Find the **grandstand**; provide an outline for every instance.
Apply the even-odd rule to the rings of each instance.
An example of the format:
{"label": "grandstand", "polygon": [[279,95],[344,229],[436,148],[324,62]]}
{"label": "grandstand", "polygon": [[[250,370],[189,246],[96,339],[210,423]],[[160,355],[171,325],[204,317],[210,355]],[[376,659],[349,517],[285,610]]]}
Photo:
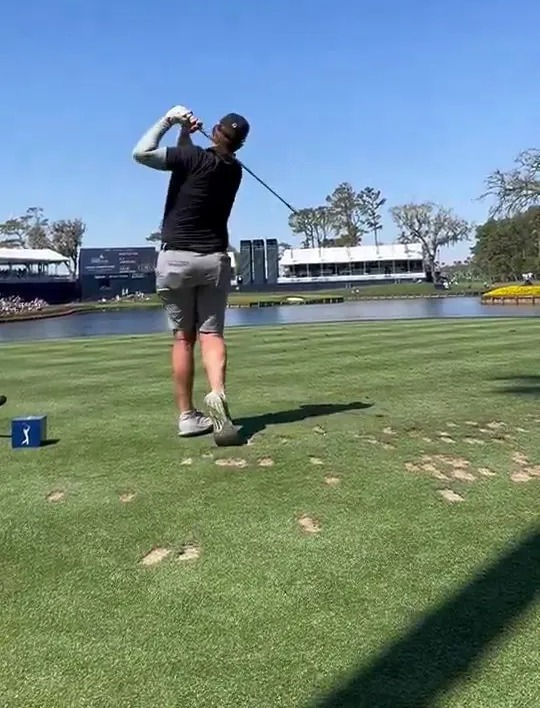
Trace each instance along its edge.
{"label": "grandstand", "polygon": [[421,244],[390,244],[392,245],[369,246],[289,249],[284,251],[280,261],[280,274],[279,284],[304,284],[308,287],[316,284],[337,285],[359,285],[365,283],[387,283],[422,280],[427,279],[424,267],[422,248]]}
{"label": "grandstand", "polygon": [[0,297],[19,297],[25,300],[41,299],[51,304],[56,304],[71,301],[75,299],[77,291],[76,281],[70,274],[66,266],[68,259],[64,256],[50,249],[0,248]]}

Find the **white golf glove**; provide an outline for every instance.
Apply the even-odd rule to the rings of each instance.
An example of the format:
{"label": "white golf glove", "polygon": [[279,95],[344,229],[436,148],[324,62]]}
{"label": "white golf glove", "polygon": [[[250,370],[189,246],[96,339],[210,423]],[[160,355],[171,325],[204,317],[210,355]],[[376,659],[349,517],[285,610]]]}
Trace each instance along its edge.
{"label": "white golf glove", "polygon": [[170,109],[165,115],[166,118],[175,123],[185,124],[189,123],[190,119],[193,115],[192,111],[185,107],[180,105],[177,105]]}

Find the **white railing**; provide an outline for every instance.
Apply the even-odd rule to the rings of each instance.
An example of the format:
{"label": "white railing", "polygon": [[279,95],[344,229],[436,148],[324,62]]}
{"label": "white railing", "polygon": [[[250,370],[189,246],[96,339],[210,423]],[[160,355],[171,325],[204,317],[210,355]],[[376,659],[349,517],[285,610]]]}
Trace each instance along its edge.
{"label": "white railing", "polygon": [[423,270],[417,272],[403,273],[348,275],[314,276],[283,276],[278,279],[278,283],[304,283],[325,282],[329,283],[352,282],[372,282],[393,280],[396,281],[407,281],[421,279],[425,279],[425,274]]}

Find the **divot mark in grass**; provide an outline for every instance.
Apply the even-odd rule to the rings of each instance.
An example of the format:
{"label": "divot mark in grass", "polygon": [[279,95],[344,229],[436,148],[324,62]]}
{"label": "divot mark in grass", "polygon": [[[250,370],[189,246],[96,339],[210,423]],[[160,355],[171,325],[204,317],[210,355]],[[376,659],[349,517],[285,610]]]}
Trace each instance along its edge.
{"label": "divot mark in grass", "polygon": [[528,465],[529,463],[529,459],[524,453],[518,452],[514,452],[512,455],[512,460],[516,463],[520,465]]}
{"label": "divot mark in grass", "polygon": [[467,437],[463,441],[468,444],[473,445],[484,445],[486,444],[484,440],[479,439],[475,438],[471,438]]}
{"label": "divot mark in grass", "polygon": [[259,459],[258,464],[261,467],[270,467],[274,465],[274,462],[272,458],[263,458]]}
{"label": "divot mark in grass", "polygon": [[476,477],[468,471],[458,468],[454,468],[452,471],[452,475],[454,479],[461,481],[465,481],[470,482],[476,480]]}
{"label": "divot mark in grass", "polygon": [[311,535],[319,533],[321,530],[321,526],[319,522],[315,519],[306,515],[302,515],[298,520],[298,524],[302,531],[307,534]]}
{"label": "divot mark in grass", "polygon": [[341,481],[339,477],[330,475],[325,477],[325,483],[329,486],[334,487],[339,485]]}
{"label": "divot mark in grass", "polygon": [[528,430],[521,427],[518,427],[514,430],[519,433],[526,433],[530,432]]}
{"label": "divot mark in grass", "polygon": [[415,473],[420,473],[425,472],[438,479],[445,480],[449,479],[444,473],[440,471],[438,467],[432,463],[432,458],[424,455],[419,463],[408,462],[404,464],[407,471]]}
{"label": "divot mark in grass", "polygon": [[140,560],[141,564],[145,566],[153,566],[158,564],[161,562],[171,554],[171,550],[167,548],[161,547],[155,547]]}
{"label": "divot mark in grass", "polygon": [[381,443],[381,446],[386,450],[392,450],[396,449],[396,446],[390,443]]}
{"label": "divot mark in grass", "polygon": [[316,465],[324,465],[323,460],[319,459],[321,458],[314,457],[310,457],[309,459],[311,464]]}
{"label": "divot mark in grass", "polygon": [[438,494],[446,501],[450,503],[457,503],[465,501],[462,496],[450,489],[441,489],[443,490],[438,490]]}
{"label": "divot mark in grass", "polygon": [[209,452],[207,453],[203,453],[201,457],[204,459],[213,459],[214,457],[213,453]]}
{"label": "divot mark in grass", "polygon": [[446,435],[445,435],[440,438],[440,441],[445,443],[448,444],[455,444],[456,442],[454,439]]}
{"label": "divot mark in grass", "polygon": [[228,467],[243,468],[247,466],[247,460],[240,458],[221,458],[216,460],[215,459],[215,464],[222,467]]}
{"label": "divot mark in grass", "polygon": [[318,425],[313,428],[313,432],[314,432],[321,435],[326,435],[326,430],[320,426]]}
{"label": "divot mark in grass", "polygon": [[376,439],[372,437],[367,437],[363,436],[363,439],[368,443],[374,445],[378,445],[379,443],[380,442]]}
{"label": "divot mark in grass", "polygon": [[182,460],[181,459],[180,465],[184,466],[188,466],[193,464],[193,459],[191,458],[186,458]]}
{"label": "divot mark in grass", "polygon": [[436,455],[434,459],[453,468],[465,469],[469,467],[470,463],[467,459],[460,457],[455,457],[448,455]]}
{"label": "divot mark in grass", "polygon": [[511,480],[516,483],[522,483],[530,481],[533,478],[526,471],[522,470],[514,472],[511,476]]}
{"label": "divot mark in grass", "polygon": [[487,423],[485,427],[490,429],[491,430],[499,430],[507,426],[504,422],[494,421],[493,422]]}
{"label": "divot mark in grass", "polygon": [[439,470],[436,466],[430,463],[426,463],[421,465],[420,469],[431,474],[434,478],[442,480],[446,480],[449,478],[444,473]]}
{"label": "divot mark in grass", "polygon": [[540,477],[540,465],[535,465],[526,469],[527,472],[534,477]]}
{"label": "divot mark in grass", "polygon": [[431,438],[427,437],[421,437],[422,441],[426,443],[431,443],[433,442]]}
{"label": "divot mark in grass", "polygon": [[470,426],[477,427],[479,426],[479,423],[475,421],[465,421],[465,424]]}
{"label": "divot mark in grass", "polygon": [[[418,463],[407,462],[404,467],[411,472],[426,472],[436,479],[443,480],[447,480],[451,478],[463,481],[473,481],[477,478],[467,469],[470,465],[469,461],[463,458],[454,457],[447,455],[440,454],[435,456],[423,455]],[[440,465],[443,465],[446,469],[441,470]]]}
{"label": "divot mark in grass", "polygon": [[128,503],[132,502],[135,498],[137,493],[133,492],[128,492],[121,495],[120,494],[119,500],[123,503]]}
{"label": "divot mark in grass", "polygon": [[58,490],[52,492],[47,495],[46,500],[51,503],[56,503],[64,500],[65,496],[65,492]]}
{"label": "divot mark in grass", "polygon": [[481,476],[489,477],[493,477],[497,474],[488,468],[480,468],[479,467],[478,472]]}
{"label": "divot mark in grass", "polygon": [[395,430],[391,427],[387,427],[383,429],[383,433],[386,435],[391,435],[393,436],[397,434]]}
{"label": "divot mark in grass", "polygon": [[452,422],[447,422],[447,424],[446,424],[448,428],[457,428],[459,427],[456,423]]}
{"label": "divot mark in grass", "polygon": [[197,560],[201,554],[201,550],[200,546],[195,543],[188,543],[181,549],[176,558],[176,560],[183,562]]}

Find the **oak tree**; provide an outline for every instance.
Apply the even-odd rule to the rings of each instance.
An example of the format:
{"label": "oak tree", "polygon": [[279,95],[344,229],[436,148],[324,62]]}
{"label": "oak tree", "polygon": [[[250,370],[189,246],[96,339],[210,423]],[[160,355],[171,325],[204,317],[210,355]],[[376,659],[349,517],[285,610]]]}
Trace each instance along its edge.
{"label": "oak tree", "polygon": [[471,225],[465,220],[455,215],[451,210],[430,202],[417,204],[409,203],[391,208],[390,212],[399,233],[398,242],[405,244],[411,244],[416,243],[422,246],[425,264],[432,274],[436,272],[439,253],[441,248],[466,240],[470,237]]}
{"label": "oak tree", "polygon": [[540,205],[540,149],[528,149],[520,153],[515,160],[515,167],[507,171],[496,170],[487,177],[486,184],[486,190],[482,198],[491,197],[494,201],[489,213],[492,217],[505,216],[512,216],[524,211],[531,207]]}

